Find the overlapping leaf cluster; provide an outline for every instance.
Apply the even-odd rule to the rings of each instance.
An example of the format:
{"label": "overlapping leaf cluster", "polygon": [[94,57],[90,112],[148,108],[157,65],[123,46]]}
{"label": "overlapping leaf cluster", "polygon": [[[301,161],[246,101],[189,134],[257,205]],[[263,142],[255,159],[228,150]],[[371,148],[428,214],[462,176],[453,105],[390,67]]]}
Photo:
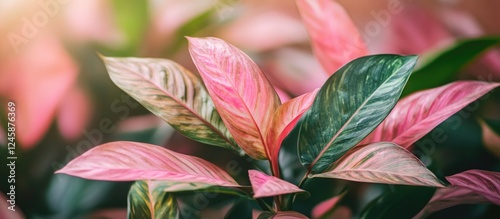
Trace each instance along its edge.
{"label": "overlapping leaf cluster", "polygon": [[[139,181],[131,187],[129,198],[129,217],[171,218],[180,217],[175,197],[176,192],[206,189],[216,187],[228,187],[219,190],[256,199],[274,197],[273,206],[263,205],[263,212],[258,218],[307,218],[296,212],[291,212],[296,193],[308,193],[302,189],[305,182],[318,177],[373,183],[435,187],[439,188],[429,204],[419,215],[423,215],[455,204],[474,202],[492,202],[499,204],[500,187],[497,173],[473,170],[449,177],[448,187],[409,151],[415,142],[456,112],[500,85],[496,83],[465,81],[452,83],[412,94],[399,100],[417,62],[417,56],[383,55],[365,56],[368,52],[362,43],[343,34],[319,28],[329,14],[336,14],[339,19],[332,23],[349,27],[352,32],[357,33],[342,8],[334,2],[321,0],[317,1],[297,1],[312,40],[313,49],[327,71],[333,73],[321,88],[294,98],[282,104],[273,87],[259,68],[248,56],[235,47],[218,38],[188,38],[190,54],[198,70],[199,76],[188,71],[173,61],[160,59],[102,57],[113,81],[122,89],[185,136],[203,143],[230,149],[239,154],[246,154],[255,160],[268,160],[270,169],[268,173],[250,169],[249,175],[252,191],[237,182],[222,169],[202,159],[173,152],[158,146],[132,142],[112,142],[94,148],[71,162],[58,172],[90,179],[122,181]],[[298,134],[291,141],[298,150],[298,157],[306,172],[298,185],[285,181],[281,174],[283,167],[278,160],[283,141],[293,132]],[[466,186],[468,181],[477,183],[478,187]],[[321,8],[329,13],[315,13]]]}

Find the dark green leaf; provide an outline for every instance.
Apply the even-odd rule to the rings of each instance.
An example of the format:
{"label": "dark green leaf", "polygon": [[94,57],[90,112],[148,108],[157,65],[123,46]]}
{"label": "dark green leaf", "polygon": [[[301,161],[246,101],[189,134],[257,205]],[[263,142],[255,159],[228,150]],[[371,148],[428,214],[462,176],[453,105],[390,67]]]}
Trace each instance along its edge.
{"label": "dark green leaf", "polygon": [[496,134],[500,136],[500,120],[484,119],[485,122],[491,130],[495,132]]}
{"label": "dark green leaf", "polygon": [[417,56],[379,55],[373,55],[360,58],[348,63],[331,76],[319,91],[312,106],[302,117],[295,128],[299,128],[298,147],[301,163],[312,173],[320,173],[326,171],[329,166],[370,133],[389,113],[396,103],[411,72],[417,60]]}
{"label": "dark green leaf", "polygon": [[164,187],[157,183],[153,181],[138,181],[133,184],[129,192],[128,203],[128,218],[156,218],[160,219],[165,218],[173,218],[171,219],[179,218],[179,210],[178,206],[177,201],[172,193],[165,192],[163,191]]}
{"label": "dark green leaf", "polygon": [[368,204],[368,205],[363,211],[360,218],[363,219],[392,219],[411,218],[417,214],[427,203],[435,192],[436,188],[427,187],[401,186],[390,186],[389,190]]}
{"label": "dark green leaf", "polygon": [[246,199],[239,199],[232,207],[229,211],[224,218],[225,219],[251,219],[252,217],[252,207],[248,200]]}
{"label": "dark green leaf", "polygon": [[403,97],[417,91],[437,87],[448,83],[454,80],[456,73],[476,59],[485,51],[495,45],[499,45],[500,41],[500,37],[485,37],[473,39],[458,41],[451,46],[424,54],[407,84],[403,92]]}

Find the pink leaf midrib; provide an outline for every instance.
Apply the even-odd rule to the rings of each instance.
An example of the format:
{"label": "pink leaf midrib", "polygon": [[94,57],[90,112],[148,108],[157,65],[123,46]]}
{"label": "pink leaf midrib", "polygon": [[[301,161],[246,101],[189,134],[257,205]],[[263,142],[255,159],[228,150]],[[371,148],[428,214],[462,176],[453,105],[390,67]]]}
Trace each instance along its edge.
{"label": "pink leaf midrib", "polygon": [[[243,105],[251,120],[253,124],[256,128],[259,135],[259,138],[265,150],[267,156],[270,157],[269,149],[265,140],[264,139],[262,131],[260,127],[257,123],[253,114],[248,107],[247,103],[244,100],[238,91],[237,87],[227,74],[221,74],[225,77],[226,81],[230,83],[232,89],[242,103],[244,103]],[[218,62],[215,65],[217,70],[220,71],[219,69],[222,69],[223,66],[220,66]],[[205,53],[210,54],[211,54],[209,50],[208,52],[206,48],[201,48],[202,51],[203,49]],[[265,80],[269,80],[264,76],[266,75],[261,74],[261,76],[263,76]],[[246,56],[246,58],[251,59],[243,53],[240,53],[244,56]],[[232,50],[234,48],[230,47],[231,51]]]}

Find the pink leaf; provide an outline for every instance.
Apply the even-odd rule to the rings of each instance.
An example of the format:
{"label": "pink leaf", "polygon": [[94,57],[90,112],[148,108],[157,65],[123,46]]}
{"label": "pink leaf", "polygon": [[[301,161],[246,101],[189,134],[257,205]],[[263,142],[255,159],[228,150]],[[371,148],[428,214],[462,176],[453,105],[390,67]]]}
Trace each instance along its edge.
{"label": "pink leaf", "polygon": [[[225,39],[229,42],[234,43],[235,46],[259,52],[271,50],[278,48],[282,48],[287,45],[301,43],[307,41],[307,34],[299,20],[289,16],[284,13],[277,12],[277,10],[271,10],[265,11],[261,10],[249,16],[250,12],[245,15],[241,16],[236,20],[228,25],[222,30],[218,34],[221,38]],[[250,7],[245,11],[253,10]]]}
{"label": "pink leaf", "polygon": [[312,177],[334,178],[362,182],[407,185],[421,186],[444,187],[432,172],[427,169],[414,155],[398,145],[388,142],[378,142],[364,146],[358,146],[350,150],[340,159],[336,162],[331,170],[324,173],[312,175]]}
{"label": "pink leaf", "polygon": [[73,140],[78,139],[81,135],[83,130],[87,125],[91,117],[91,103],[87,94],[82,90],[77,87],[73,88],[67,93],[62,102],[58,114],[58,124],[59,130],[62,136],[69,140]]}
{"label": "pink leaf", "polygon": [[213,185],[237,187],[238,185],[228,174],[218,167],[202,159],[187,155],[177,153],[161,147],[145,143],[129,142],[122,141],[107,143],[96,147],[86,152],[82,155],[69,162],[64,168],[56,172],[94,180],[124,181],[147,180],[162,180],[176,182],[190,182],[203,183]]}
{"label": "pink leaf", "polygon": [[78,71],[77,67],[70,56],[66,51],[60,41],[53,35],[45,33],[34,39],[26,49],[21,51],[18,55],[7,58],[0,61],[0,95],[6,99],[14,101],[16,105],[16,136],[19,143],[24,149],[29,149],[35,145],[44,135],[48,129],[64,96],[74,83],[76,79]]}
{"label": "pink leaf", "polygon": [[459,81],[447,85],[432,89],[415,93],[399,101],[398,103],[388,116],[372,133],[363,140],[359,145],[373,142],[386,141],[393,142],[405,148],[410,148],[417,140],[421,138],[442,122],[472,102],[476,100],[500,85],[499,83],[492,83],[472,81]]}
{"label": "pink leaf", "polygon": [[274,172],[276,173],[278,169],[278,156],[281,145],[286,136],[290,133],[302,115],[312,104],[317,93],[319,89],[317,89],[312,92],[308,93],[290,100],[286,102],[277,109],[270,124],[267,135],[267,139],[268,143],[270,156],[269,158],[273,164]]}
{"label": "pink leaf", "polygon": [[311,43],[315,54],[329,75],[332,74],[341,66],[354,59],[368,54],[366,47],[356,27],[342,6],[335,1],[329,0],[296,0],[297,5],[307,30],[311,39]]}
{"label": "pink leaf", "polygon": [[256,159],[263,159],[267,158],[265,135],[273,114],[280,104],[280,100],[272,86],[255,63],[245,54],[238,49],[222,40],[215,38],[189,38],[189,50],[195,64],[198,69],[203,80],[223,121],[239,146],[250,156]]}
{"label": "pink leaf", "polygon": [[9,191],[6,195],[1,192],[0,193],[0,197],[2,201],[0,203],[0,218],[11,219],[19,219],[26,218],[21,211],[18,205],[16,205],[16,197],[15,190],[12,195],[11,193],[10,195],[8,194],[13,192]]}
{"label": "pink leaf", "polygon": [[275,52],[264,60],[262,65],[264,71],[274,85],[279,87],[288,92],[296,96],[302,95],[307,92],[310,92],[317,88],[321,87],[328,77],[321,65],[312,54],[297,49],[285,48]]}
{"label": "pink leaf", "polygon": [[452,176],[446,177],[449,182],[454,186],[457,186],[469,189],[475,192],[480,194],[493,203],[500,205],[500,172],[495,172],[480,170],[469,170]]}
{"label": "pink leaf", "polygon": [[447,177],[446,178],[451,183],[451,187],[442,188],[438,189],[424,209],[416,216],[413,218],[419,218],[434,212],[450,207],[461,204],[472,204],[493,203],[500,206],[500,172],[495,172],[480,170],[470,170]]}
{"label": "pink leaf", "polygon": [[268,197],[292,193],[305,192],[305,191],[299,188],[295,185],[276,177],[267,175],[266,174],[256,170],[249,170],[249,175],[253,190],[254,190],[254,198]]}
{"label": "pink leaf", "polygon": [[335,196],[332,198],[326,200],[318,204],[313,208],[312,213],[311,213],[313,218],[322,218],[326,216],[335,208],[338,202],[342,199],[345,194],[346,193],[342,193],[342,194]]}
{"label": "pink leaf", "polygon": [[258,219],[307,219],[309,218],[297,212],[291,211],[281,211],[276,213],[268,212],[264,212],[260,214],[257,218]]}

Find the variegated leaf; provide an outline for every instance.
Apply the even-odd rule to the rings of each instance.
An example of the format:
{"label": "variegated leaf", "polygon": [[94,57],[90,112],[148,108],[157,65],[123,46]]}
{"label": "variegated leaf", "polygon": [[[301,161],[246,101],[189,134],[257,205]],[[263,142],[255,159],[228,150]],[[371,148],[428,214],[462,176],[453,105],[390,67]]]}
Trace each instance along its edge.
{"label": "variegated leaf", "polygon": [[328,74],[332,74],[343,65],[352,60],[368,54],[367,49],[357,29],[344,9],[340,4],[333,0],[296,0],[297,5],[303,21],[311,39],[311,44],[316,56],[325,69]]}
{"label": "variegated leaf", "polygon": [[269,148],[270,155],[270,159],[274,173],[278,173],[278,157],[282,142],[292,130],[304,112],[311,106],[316,95],[318,91],[318,88],[312,92],[304,94],[300,96],[290,100],[286,102],[279,107],[274,114],[273,118],[267,133],[267,140]]}
{"label": "variegated leaf", "polygon": [[280,104],[280,100],[272,86],[255,63],[245,54],[235,47],[217,38],[189,38],[189,50],[193,60],[224,122],[237,143],[248,155],[255,159],[267,159],[267,154],[265,137],[267,128],[272,119],[273,114]]}
{"label": "variegated leaf", "polygon": [[232,149],[242,154],[242,152],[232,138],[220,117],[200,78],[178,64],[172,61],[163,59],[141,58],[118,58],[102,57],[109,74],[114,83],[144,106],[146,108],[167,122],[175,129],[190,138],[206,144],[214,145]]}
{"label": "variegated leaf", "polygon": [[259,171],[255,170],[249,170],[249,176],[252,186],[254,193],[254,198],[259,198],[275,196],[293,193],[306,192],[295,185],[276,177],[268,175]]}
{"label": "variegated leaf", "polygon": [[319,91],[310,109],[305,112],[295,127],[298,131],[298,149],[301,163],[312,173],[322,173],[346,152],[357,144],[382,122],[396,103],[418,57],[412,56],[384,55],[375,55],[359,58],[343,66],[338,72],[331,76]]}
{"label": "variegated leaf", "polygon": [[372,142],[387,141],[393,142],[408,149],[419,139],[428,133],[434,128],[448,118],[472,102],[476,100],[500,85],[500,83],[494,83],[474,81],[459,81],[440,87],[416,93],[409,96],[401,100],[381,124],[367,137],[359,144],[367,144]]}
{"label": "variegated leaf", "polygon": [[446,178],[452,185],[448,187],[438,189],[425,208],[416,216],[413,218],[421,218],[434,212],[450,207],[461,204],[474,204],[493,203],[500,206],[500,173],[482,170],[469,170]]}
{"label": "variegated leaf", "polygon": [[176,198],[173,194],[163,191],[162,187],[157,186],[156,182],[152,181],[136,181],[131,187],[129,191],[128,198],[127,206],[128,214],[128,218],[145,218],[158,219],[169,218],[173,219],[180,218],[180,214]]}
{"label": "variegated leaf", "polygon": [[71,161],[63,168],[55,172],[95,180],[123,181],[146,180],[162,180],[176,182],[186,182],[233,187],[238,187],[238,185],[228,174],[218,167],[202,159],[195,157],[174,152],[161,147],[144,143],[130,142],[123,141],[107,143],[96,147],[88,151]]}
{"label": "variegated leaf", "polygon": [[443,187],[442,183],[438,180],[434,174],[430,171],[412,154],[403,148],[395,144],[387,142],[379,142],[364,146],[357,146],[349,151],[340,159],[335,163],[332,169],[324,173],[312,175],[312,177],[334,178],[362,182],[392,184],[439,187]]}

